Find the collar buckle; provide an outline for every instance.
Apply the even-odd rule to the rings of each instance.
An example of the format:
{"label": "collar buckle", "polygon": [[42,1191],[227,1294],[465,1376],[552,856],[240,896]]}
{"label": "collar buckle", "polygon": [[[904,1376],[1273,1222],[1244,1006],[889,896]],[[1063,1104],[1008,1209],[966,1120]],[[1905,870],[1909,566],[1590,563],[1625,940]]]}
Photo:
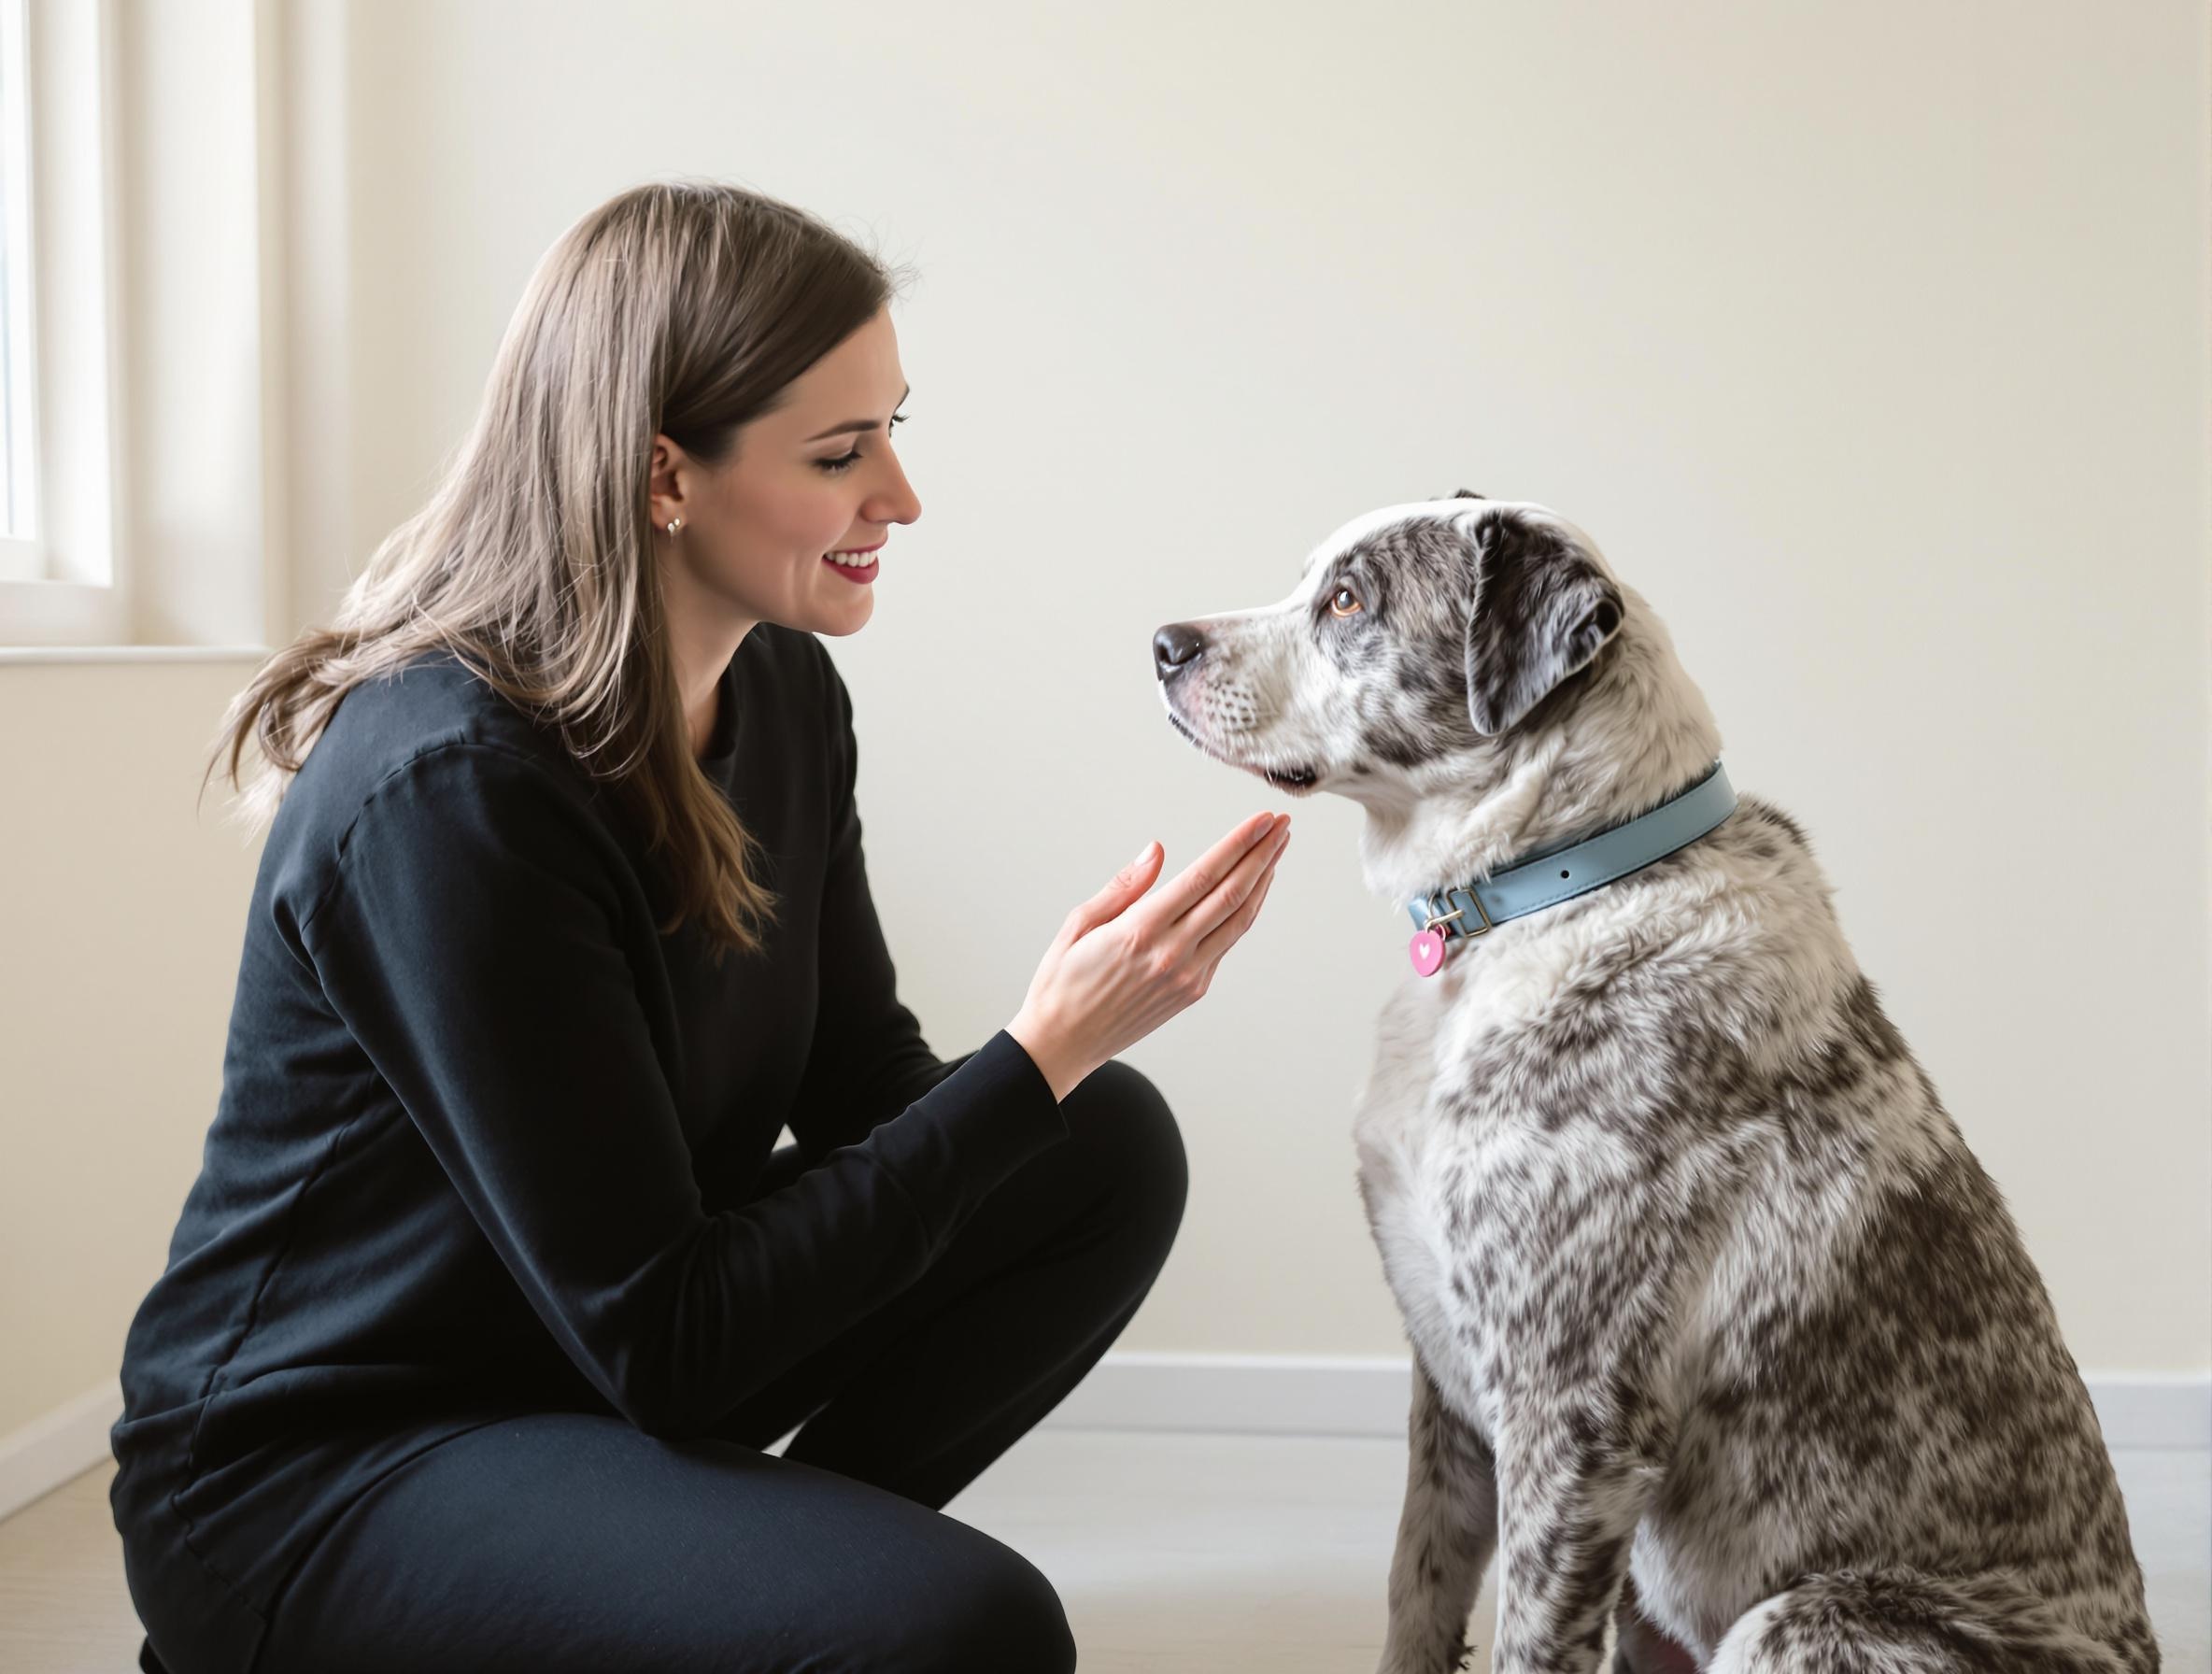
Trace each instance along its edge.
{"label": "collar buckle", "polygon": [[[1451,913],[1431,916],[1425,904],[1423,912],[1424,922],[1422,928],[1425,932],[1439,925],[1458,920],[1458,934],[1473,938],[1488,931],[1495,927],[1479,897],[1470,889],[1463,892],[1465,901],[1472,904],[1476,915],[1481,920],[1480,928],[1471,928],[1465,916],[1466,907],[1455,907]],[[1451,892],[1447,892],[1445,899],[1451,899]]]}

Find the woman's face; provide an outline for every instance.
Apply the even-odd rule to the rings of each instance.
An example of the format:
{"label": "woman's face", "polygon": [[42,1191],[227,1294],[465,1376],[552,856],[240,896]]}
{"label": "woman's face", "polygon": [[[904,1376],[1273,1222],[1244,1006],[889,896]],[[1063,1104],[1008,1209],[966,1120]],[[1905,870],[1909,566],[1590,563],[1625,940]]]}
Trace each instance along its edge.
{"label": "woman's face", "polygon": [[[833,636],[853,633],[870,618],[874,575],[888,552],[868,553],[858,569],[841,566],[826,555],[883,546],[890,525],[912,523],[922,508],[891,447],[891,423],[907,388],[888,312],[881,311],[792,382],[779,408],[742,427],[724,466],[704,466],[663,435],[655,437],[650,485],[654,536],[673,625],[701,648],[725,654],[759,620]],[[674,537],[665,532],[671,517],[683,519]]]}

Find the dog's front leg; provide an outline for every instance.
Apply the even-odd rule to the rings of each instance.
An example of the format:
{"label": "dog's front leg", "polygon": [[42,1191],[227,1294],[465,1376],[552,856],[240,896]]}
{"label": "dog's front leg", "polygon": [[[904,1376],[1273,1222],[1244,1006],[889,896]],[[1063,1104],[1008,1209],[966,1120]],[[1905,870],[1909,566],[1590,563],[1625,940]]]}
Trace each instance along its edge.
{"label": "dog's front leg", "polygon": [[1594,1409],[1594,1403],[1570,1396],[1548,1403],[1530,1397],[1510,1410],[1498,1444],[1502,1539],[1495,1674],[1595,1674],[1603,1654],[1604,1636],[1626,1575],[1631,1541],[1660,1473],[1651,1409]]}
{"label": "dog's front leg", "polygon": [[1467,1652],[1464,1630],[1497,1539],[1496,1477],[1491,1451],[1472,1428],[1441,1400],[1417,1352],[1413,1361],[1407,1488],[1389,1574],[1387,1640],[1378,1674],[1440,1674],[1460,1668]]}

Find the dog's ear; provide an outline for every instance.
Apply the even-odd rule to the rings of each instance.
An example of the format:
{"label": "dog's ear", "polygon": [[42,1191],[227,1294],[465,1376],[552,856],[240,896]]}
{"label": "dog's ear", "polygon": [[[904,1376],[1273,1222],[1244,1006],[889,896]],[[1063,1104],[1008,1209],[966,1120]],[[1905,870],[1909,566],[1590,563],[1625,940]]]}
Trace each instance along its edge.
{"label": "dog's ear", "polygon": [[1451,498],[1464,498],[1479,500],[1486,498],[1480,493],[1471,489],[1460,489]]}
{"label": "dog's ear", "polygon": [[1514,725],[1561,682],[1587,666],[1619,628],[1624,615],[1621,591],[1580,541],[1557,526],[1504,510],[1468,515],[1468,537],[1476,546],[1474,589],[1466,628],[1465,659],[1470,719],[1477,733],[1494,737]]}

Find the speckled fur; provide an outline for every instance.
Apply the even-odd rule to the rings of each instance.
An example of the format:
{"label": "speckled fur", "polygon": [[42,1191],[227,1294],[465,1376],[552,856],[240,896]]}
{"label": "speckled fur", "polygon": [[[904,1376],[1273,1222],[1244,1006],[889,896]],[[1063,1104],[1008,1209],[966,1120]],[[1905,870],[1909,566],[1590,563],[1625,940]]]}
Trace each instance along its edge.
{"label": "speckled fur", "polygon": [[[1362,1198],[1416,1355],[1407,1493],[1390,1574],[1386,1674],[1429,1674],[1461,1666],[1466,1621],[1491,1560],[1500,1563],[1496,1671],[1595,1670],[1624,1596],[1715,1674],[2152,1671],[2159,1664],[2116,1480],[2088,1397],[2006,1206],[1853,960],[1804,831],[1778,807],[1739,788],[1738,810],[1707,837],[1624,880],[1453,945],[1438,977],[1408,977],[1384,1008],[1354,1127]],[[1365,877],[1409,934],[1401,903],[1638,815],[1691,785],[1721,752],[1718,728],[1659,620],[1580,530],[1545,509],[1462,493],[1368,515],[1324,541],[1286,602],[1184,624],[1204,645],[1161,683],[1177,729],[1215,758],[1360,802]]]}

